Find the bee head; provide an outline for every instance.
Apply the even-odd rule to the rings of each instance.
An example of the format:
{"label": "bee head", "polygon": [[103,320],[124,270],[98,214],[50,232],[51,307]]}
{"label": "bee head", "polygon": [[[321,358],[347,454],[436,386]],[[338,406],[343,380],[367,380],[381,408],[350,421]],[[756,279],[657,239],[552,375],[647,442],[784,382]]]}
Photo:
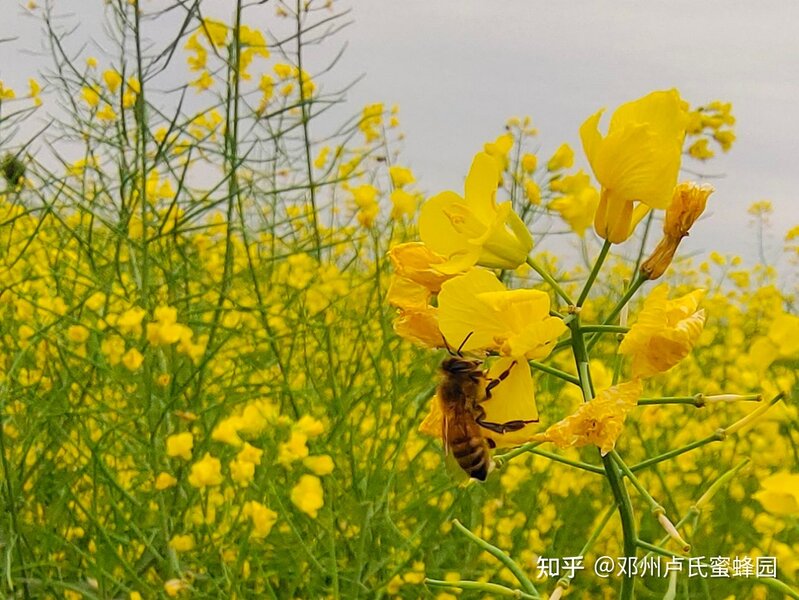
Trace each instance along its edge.
{"label": "bee head", "polygon": [[461,374],[471,372],[480,369],[483,361],[476,359],[468,359],[457,356],[452,356],[445,359],[442,363],[441,368],[444,373],[451,374]]}

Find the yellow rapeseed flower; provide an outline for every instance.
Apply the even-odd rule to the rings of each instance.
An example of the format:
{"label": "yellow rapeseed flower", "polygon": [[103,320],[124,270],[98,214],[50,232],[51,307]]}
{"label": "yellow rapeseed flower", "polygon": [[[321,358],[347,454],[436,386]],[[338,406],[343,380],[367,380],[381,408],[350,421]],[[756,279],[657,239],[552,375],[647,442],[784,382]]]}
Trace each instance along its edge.
{"label": "yellow rapeseed flower", "polygon": [[429,199],[422,207],[419,223],[420,236],[425,244],[433,251],[445,257],[448,261],[435,267],[444,274],[461,272],[477,264],[491,268],[514,269],[524,262],[533,245],[533,240],[526,226],[513,210],[510,202],[496,204],[496,196],[500,173],[495,160],[486,153],[479,153],[475,157],[466,180],[464,198],[448,190]]}
{"label": "yellow rapeseed flower", "polygon": [[175,486],[177,483],[177,479],[170,474],[165,472],[160,472],[156,478],[155,483],[155,489],[160,491]]}
{"label": "yellow rapeseed flower", "polygon": [[229,468],[232,480],[236,483],[243,487],[248,487],[254,478],[256,464],[253,463],[236,459],[229,463]]}
{"label": "yellow rapeseed flower", "polygon": [[392,205],[391,217],[396,220],[406,217],[411,217],[416,211],[420,195],[408,192],[403,189],[396,189],[391,192],[389,197]]}
{"label": "yellow rapeseed flower", "polygon": [[760,502],[767,511],[774,514],[784,516],[799,516],[799,474],[784,472],[780,472],[769,477],[761,482],[761,490],[755,493],[753,497]]}
{"label": "yellow rapeseed flower", "polygon": [[575,233],[583,237],[586,230],[593,222],[599,202],[599,193],[590,183],[589,176],[581,170],[572,175],[565,176],[552,182],[550,186],[553,191],[563,194],[554,198],[548,205],[550,209],[558,212]]}
{"label": "yellow rapeseed flower", "polygon": [[770,325],[767,335],[756,338],[749,348],[749,360],[760,372],[765,371],[777,358],[787,358],[799,355],[799,316],[783,313],[776,316]]}
{"label": "yellow rapeseed flower", "polygon": [[129,371],[133,372],[137,371],[143,362],[144,358],[142,354],[135,348],[129,348],[122,358],[122,363]]}
{"label": "yellow rapeseed flower", "polygon": [[227,36],[228,28],[223,22],[213,19],[207,18],[202,20],[202,24],[198,29],[215,47],[219,48],[225,45]]}
{"label": "yellow rapeseed flower", "polygon": [[[595,218],[595,228],[598,235],[614,243],[621,243],[630,236],[636,222],[651,208],[665,209],[671,200],[679,169],[687,119],[685,104],[675,89],[655,92],[619,107],[612,116],[607,135],[603,137],[598,128],[603,109],[587,119],[580,129],[583,148],[596,178],[602,186],[599,206]],[[634,202],[640,203],[634,215]]]}
{"label": "yellow rapeseed flower", "polygon": [[451,278],[452,274],[443,273],[436,268],[447,260],[434,252],[427,246],[420,242],[410,242],[396,245],[390,249],[388,254],[393,266],[395,274],[399,276],[417,283],[423,286],[432,293],[438,293],[443,282]]}
{"label": "yellow rapeseed flower", "polygon": [[309,450],[307,446],[307,436],[303,433],[299,431],[292,431],[288,441],[279,444],[278,449],[278,455],[277,462],[283,466],[287,466],[296,460],[304,458],[309,455]]}
{"label": "yellow rapeseed flower", "polygon": [[392,184],[395,188],[401,188],[415,182],[415,178],[411,170],[408,168],[400,166],[390,166],[389,172]]}
{"label": "yellow rapeseed flower", "polygon": [[184,433],[175,434],[168,436],[166,440],[166,454],[170,457],[179,457],[185,460],[191,460],[192,456],[193,442],[194,442],[192,432],[182,432]]}
{"label": "yellow rapeseed flower", "polygon": [[625,336],[619,348],[620,354],[632,356],[632,377],[648,377],[669,370],[687,356],[697,341],[704,327],[705,319],[704,310],[698,310],[698,305],[706,291],[697,290],[675,300],[668,300],[669,285],[663,284],[653,289],[647,298],[636,322]]}
{"label": "yellow rapeseed flower", "polygon": [[574,162],[574,153],[572,149],[568,144],[564,143],[558,148],[549,160],[547,164],[547,170],[551,172],[571,168]]}
{"label": "yellow rapeseed flower", "polygon": [[538,160],[536,155],[527,153],[522,156],[521,160],[521,164],[523,171],[529,174],[534,172],[537,168]]}
{"label": "yellow rapeseed flower", "polygon": [[304,415],[293,426],[294,430],[299,432],[311,439],[319,436],[323,434],[325,430],[325,427],[323,422],[309,415]]}
{"label": "yellow rapeseed flower", "polygon": [[500,172],[506,170],[509,164],[509,155],[514,143],[514,136],[509,133],[505,133],[498,136],[495,141],[484,144],[484,152],[494,159]]}
{"label": "yellow rapeseed flower", "polygon": [[90,332],[85,326],[79,325],[73,325],[68,328],[67,335],[70,340],[77,343],[82,343],[86,342],[89,337]]}
{"label": "yellow rapeseed flower", "polygon": [[249,501],[244,504],[243,511],[243,515],[250,517],[253,528],[251,534],[253,538],[260,539],[268,536],[277,520],[278,514],[257,501]]}
{"label": "yellow rapeseed flower", "polygon": [[550,296],[539,290],[527,289],[507,290],[492,272],[479,269],[473,269],[464,275],[452,279],[443,284],[438,299],[438,320],[440,328],[451,347],[458,347],[465,341],[463,351],[486,350],[497,350],[501,355],[531,359],[542,359],[549,354],[556,340],[567,329],[560,318],[550,316]]}
{"label": "yellow rapeseed flower", "polygon": [[292,502],[297,508],[311,517],[316,519],[319,510],[324,504],[324,492],[321,481],[317,476],[305,474],[301,476],[299,482],[291,489],[290,498]]}
{"label": "yellow rapeseed flower", "polygon": [[194,537],[190,534],[186,534],[184,535],[174,535],[169,542],[169,547],[173,549],[177,552],[187,552],[191,550],[195,547]]}
{"label": "yellow rapeseed flower", "polygon": [[103,72],[103,79],[109,91],[113,94],[117,92],[121,85],[122,81],[122,77],[115,69],[110,69]]}
{"label": "yellow rapeseed flower", "polygon": [[321,455],[319,456],[309,456],[303,459],[303,465],[316,475],[321,476],[328,475],[334,470],[335,466],[332,458],[328,455]]}
{"label": "yellow rapeseed flower", "polygon": [[221,470],[221,464],[218,458],[213,457],[210,453],[206,452],[202,459],[192,465],[190,474],[188,478],[189,484],[197,488],[204,488],[208,486],[216,486],[221,484],[223,480]]}
{"label": "yellow rapeseed flower", "polygon": [[247,462],[256,465],[260,465],[263,452],[263,450],[257,448],[246,442],[245,442],[235,458],[242,462]]}
{"label": "yellow rapeseed flower", "polygon": [[100,100],[100,95],[96,88],[87,86],[82,88],[81,93],[84,100],[89,107],[95,107],[99,104]]}
{"label": "yellow rapeseed flower", "polygon": [[637,379],[602,390],[592,401],[581,404],[576,412],[548,428],[542,437],[561,448],[585,446],[591,444],[596,445],[604,456],[613,449],[618,438],[621,434],[627,413],[636,406],[643,389],[641,381]]}
{"label": "yellow rapeseed flower", "polygon": [[172,578],[174,579],[167,580],[164,584],[164,590],[167,596],[174,598],[179,596],[181,592],[188,589],[189,585],[188,583],[180,579]]}

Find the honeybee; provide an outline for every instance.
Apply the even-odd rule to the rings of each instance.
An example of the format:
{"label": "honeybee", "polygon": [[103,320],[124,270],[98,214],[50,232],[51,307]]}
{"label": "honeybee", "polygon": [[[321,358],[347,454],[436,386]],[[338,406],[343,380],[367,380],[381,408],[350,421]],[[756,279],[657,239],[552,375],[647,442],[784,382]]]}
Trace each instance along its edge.
{"label": "honeybee", "polygon": [[489,451],[496,446],[495,442],[483,435],[483,428],[500,434],[519,430],[529,423],[537,422],[537,420],[514,420],[502,423],[486,421],[486,413],[481,403],[491,398],[491,391],[508,377],[516,361],[495,378],[489,378],[486,371],[482,369],[483,361],[478,359],[466,358],[462,355],[461,350],[469,335],[455,353],[446,345],[451,355],[442,362],[441,369],[442,378],[437,388],[437,393],[443,418],[442,438],[447,452],[451,451],[459,465],[470,477],[484,482],[494,465]]}

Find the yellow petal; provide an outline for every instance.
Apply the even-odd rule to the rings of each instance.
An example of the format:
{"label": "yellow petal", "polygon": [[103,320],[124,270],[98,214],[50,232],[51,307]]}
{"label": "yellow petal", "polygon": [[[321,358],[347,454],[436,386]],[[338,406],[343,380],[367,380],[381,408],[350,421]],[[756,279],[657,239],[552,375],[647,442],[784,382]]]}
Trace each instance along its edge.
{"label": "yellow petal", "polygon": [[495,198],[500,177],[500,172],[496,160],[487,153],[478,153],[474,158],[465,182],[465,198],[466,202],[477,218],[486,223],[492,221],[496,208]]}
{"label": "yellow petal", "polygon": [[495,337],[500,329],[497,325],[498,312],[489,304],[480,298],[481,294],[488,291],[502,292],[507,291],[492,272],[479,269],[473,269],[462,276],[456,277],[444,283],[438,297],[439,307],[439,327],[450,345],[456,349],[466,339],[463,349],[466,352],[483,349],[496,347]]}
{"label": "yellow petal", "polygon": [[643,389],[640,380],[633,380],[601,391],[594,399],[581,405],[576,412],[548,428],[545,433],[546,439],[561,448],[578,447],[593,444],[599,447],[603,456],[613,449],[618,438],[621,434],[626,416],[637,404]]}
{"label": "yellow petal", "polygon": [[[486,421],[500,423],[517,420],[538,420],[538,412],[535,400],[534,385],[529,365],[525,361],[511,358],[501,358],[491,365],[488,374],[489,378],[496,378],[509,367],[513,360],[517,360],[517,364],[511,368],[508,376],[498,385],[491,392],[492,397],[481,404],[486,412]],[[530,423],[518,431],[500,434],[485,430],[484,436],[494,440],[498,448],[516,446],[531,440],[533,435],[539,428],[538,423]]]}

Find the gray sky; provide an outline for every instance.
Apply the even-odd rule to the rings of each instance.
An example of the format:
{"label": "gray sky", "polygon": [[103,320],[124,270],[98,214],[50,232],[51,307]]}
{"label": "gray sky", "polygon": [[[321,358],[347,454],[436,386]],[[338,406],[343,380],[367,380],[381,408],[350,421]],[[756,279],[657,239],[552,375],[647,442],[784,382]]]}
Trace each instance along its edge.
{"label": "gray sky", "polygon": [[[367,75],[349,95],[348,113],[376,100],[399,105],[402,129],[407,133],[402,160],[414,169],[422,187],[431,194],[446,189],[459,190],[473,155],[501,132],[508,116],[529,114],[539,129],[542,159],[564,141],[573,145],[580,164],[584,164],[577,131],[583,120],[602,106],[610,108],[654,90],[676,87],[692,105],[719,99],[733,102],[738,140],[731,152],[703,166],[685,162],[686,166],[726,177],[712,181],[717,189],[707,210],[713,216],[700,222],[685,245],[686,250],[714,250],[756,257],[755,237],[746,209],[752,202],[766,198],[774,202],[773,238],[768,241],[767,255],[771,260],[779,253],[784,233],[799,222],[799,169],[795,165],[799,152],[799,43],[794,29],[799,20],[799,3],[789,0],[761,3],[726,0],[707,2],[681,0],[642,2],[627,0],[592,2],[438,0],[341,0],[337,6],[352,9],[353,24],[325,50],[332,53],[345,40],[350,45],[337,70],[320,83],[330,90],[361,74]],[[40,34],[39,25],[12,8],[10,17],[0,20],[0,38],[19,36],[16,42],[0,45],[0,79],[22,88],[41,61],[23,52]],[[66,12],[79,13],[85,39],[101,37],[102,0],[54,0]],[[205,0],[203,6],[210,14],[230,20],[233,0]],[[259,17],[256,26],[273,26],[274,3],[268,3]],[[144,0],[144,6],[164,6],[165,0]],[[19,6],[15,0],[0,0],[4,4]]]}
{"label": "gray sky", "polygon": [[791,0],[762,3],[729,1],[704,2],[694,1],[645,2],[622,0],[595,2],[558,2],[447,0],[371,0],[353,3],[356,22],[348,33],[351,44],[344,66],[354,72],[362,69],[368,75],[350,97],[360,104],[377,99],[399,103],[407,138],[405,155],[431,192],[449,188],[458,189],[474,152],[499,134],[508,116],[530,114],[539,129],[542,155],[547,156],[563,141],[570,142],[583,162],[577,129],[587,117],[601,107],[611,108],[657,89],[676,87],[692,105],[719,99],[733,102],[738,140],[731,152],[699,168],[705,173],[724,173],[726,178],[712,181],[717,190],[708,207],[713,216],[699,223],[684,247],[689,250],[716,250],[754,256],[755,244],[746,209],[754,200],[771,199],[775,205],[773,252],[780,251],[783,233],[799,222],[799,170],[796,163],[799,156],[799,38],[796,34],[799,4]]}

